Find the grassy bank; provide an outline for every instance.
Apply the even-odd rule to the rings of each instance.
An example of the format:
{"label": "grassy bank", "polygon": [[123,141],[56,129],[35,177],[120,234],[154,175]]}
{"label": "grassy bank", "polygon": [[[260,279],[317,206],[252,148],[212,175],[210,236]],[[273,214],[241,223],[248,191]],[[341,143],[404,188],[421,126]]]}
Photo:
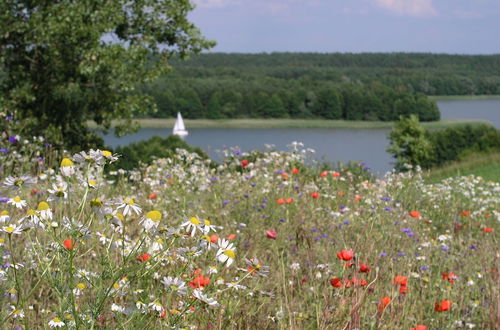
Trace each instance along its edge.
{"label": "grassy bank", "polygon": [[468,175],[474,175],[483,177],[486,180],[500,182],[500,151],[487,154],[472,154],[465,157],[459,161],[453,162],[445,166],[432,170],[427,173],[427,180],[430,182],[437,182],[443,179],[455,176]]}
{"label": "grassy bank", "polygon": [[[344,128],[355,129],[389,129],[393,127],[393,122],[369,121],[351,121],[335,120],[313,119],[230,119],[218,120],[199,119],[195,120],[185,120],[185,124],[188,129],[193,128],[322,128],[327,129],[331,128],[340,129]],[[422,123],[423,127],[431,129],[445,128],[458,125],[485,123],[487,122],[482,120],[458,119],[446,119],[435,122],[430,122]],[[170,119],[140,119],[138,120],[142,128],[172,128],[176,119],[172,118]],[[97,128],[94,122],[88,122],[89,128]]]}
{"label": "grassy bank", "polygon": [[500,99],[500,95],[439,95],[437,96],[429,96],[429,98],[438,101],[449,101],[458,100],[456,101],[463,100],[488,100],[493,99],[497,100]]}

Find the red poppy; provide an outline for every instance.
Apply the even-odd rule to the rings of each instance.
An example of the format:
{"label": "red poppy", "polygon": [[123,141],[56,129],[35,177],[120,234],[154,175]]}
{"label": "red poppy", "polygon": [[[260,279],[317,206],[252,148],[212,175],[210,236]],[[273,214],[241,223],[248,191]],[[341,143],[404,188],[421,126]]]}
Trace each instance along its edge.
{"label": "red poppy", "polygon": [[399,275],[394,278],[393,283],[398,285],[407,286],[407,277],[405,276],[401,276]]}
{"label": "red poppy", "polygon": [[244,159],[240,161],[242,167],[244,167],[248,166],[249,162],[248,160]]}
{"label": "red poppy", "polygon": [[292,198],[286,198],[285,202],[287,203],[285,204],[289,204],[293,203],[294,199]]}
{"label": "red poppy", "polygon": [[352,199],[357,202],[361,201],[361,199],[362,199],[360,195],[354,195],[356,196]]}
{"label": "red poppy", "polygon": [[151,255],[147,253],[145,253],[136,257],[136,260],[140,262],[144,262],[150,259],[151,257]]}
{"label": "red poppy", "polygon": [[423,325],[418,325],[415,327],[411,329],[414,330],[426,330],[428,329],[427,326]]}
{"label": "red poppy", "polygon": [[39,192],[35,189],[31,190],[31,195],[35,195]]}
{"label": "red poppy", "polygon": [[391,298],[388,296],[381,298],[379,303],[378,305],[378,309],[379,311],[383,311],[390,303],[391,302]]}
{"label": "red poppy", "polygon": [[315,199],[318,199],[319,197],[319,193],[317,192],[313,192],[312,194],[311,192],[311,197]]}
{"label": "red poppy", "polygon": [[493,231],[494,230],[490,227],[486,227],[482,230],[485,232],[489,233]]}
{"label": "red poppy", "polygon": [[326,171],[322,171],[324,172],[321,172],[319,176],[322,177],[326,177],[328,174],[328,172]]}
{"label": "red poppy", "polygon": [[406,285],[401,285],[399,289],[400,294],[406,294],[408,291],[408,289]]}
{"label": "red poppy", "polygon": [[155,193],[150,193],[148,197],[150,200],[153,200],[157,198],[157,194]]}
{"label": "red poppy", "polygon": [[285,181],[287,181],[289,179],[289,175],[285,172],[281,174],[282,179]]}
{"label": "red poppy", "polygon": [[285,203],[285,200],[283,198],[279,198],[278,200],[277,198],[277,204],[280,205],[281,205]]}
{"label": "red poppy", "polygon": [[440,302],[435,304],[435,311],[440,312],[447,311],[451,309],[451,304],[453,303],[449,300],[444,300]]}
{"label": "red poppy", "polygon": [[292,174],[299,174],[299,169],[295,168],[292,169]]}
{"label": "red poppy", "polygon": [[277,233],[275,229],[270,229],[272,230],[267,230],[265,231],[267,238],[274,239],[276,239],[277,235]]}
{"label": "red poppy", "polygon": [[230,234],[227,238],[228,240],[232,240],[236,238],[236,235],[234,234]]}
{"label": "red poppy", "polygon": [[309,278],[305,277],[301,280],[301,285],[302,285],[306,282],[309,280],[307,279]]}
{"label": "red poppy", "polygon": [[340,177],[340,173],[338,172],[333,172],[332,175],[334,177]]}
{"label": "red poppy", "polygon": [[212,243],[216,243],[217,242],[219,237],[216,235],[212,235],[208,238],[210,238],[210,242]]}
{"label": "red poppy", "polygon": [[66,239],[63,243],[64,247],[68,250],[72,250],[74,247],[74,242],[70,239]]}
{"label": "red poppy", "polygon": [[337,252],[337,257],[342,260],[347,261],[351,260],[354,256],[354,255],[353,251],[349,250],[342,250],[339,252]]}
{"label": "red poppy", "polygon": [[470,211],[465,210],[461,212],[460,215],[465,217],[470,215]]}
{"label": "red poppy", "polygon": [[458,276],[452,272],[447,273],[443,271],[442,276],[444,280],[448,280],[450,283],[454,283]]}
{"label": "red poppy", "polygon": [[345,263],[344,264],[344,268],[351,268],[353,267],[355,263],[353,262],[347,262]]}
{"label": "red poppy", "polygon": [[207,277],[202,276],[204,275],[199,275],[192,280],[194,281],[189,282],[189,286],[192,288],[199,288],[207,286],[210,282],[210,279]]}
{"label": "red poppy", "polygon": [[413,210],[409,212],[409,215],[414,218],[420,219],[421,218],[421,214],[417,211],[415,210]]}
{"label": "red poppy", "polygon": [[366,265],[367,264],[360,263],[360,267],[359,271],[365,273],[369,273],[371,269],[370,266]]}
{"label": "red poppy", "polygon": [[365,286],[367,285],[367,281],[363,279],[352,278],[351,280],[350,278],[350,281],[353,285],[358,286]]}
{"label": "red poppy", "polygon": [[342,280],[338,278],[333,278],[329,280],[330,284],[334,287],[337,288],[342,286]]}

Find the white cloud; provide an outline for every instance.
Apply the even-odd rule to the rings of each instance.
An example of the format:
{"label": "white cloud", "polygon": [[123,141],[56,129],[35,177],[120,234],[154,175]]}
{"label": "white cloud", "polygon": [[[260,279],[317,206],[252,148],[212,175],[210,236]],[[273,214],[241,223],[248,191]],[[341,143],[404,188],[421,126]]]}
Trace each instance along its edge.
{"label": "white cloud", "polygon": [[406,15],[420,17],[429,17],[436,16],[437,12],[432,2],[434,0],[375,0],[376,4],[381,7],[397,14],[402,15]]}

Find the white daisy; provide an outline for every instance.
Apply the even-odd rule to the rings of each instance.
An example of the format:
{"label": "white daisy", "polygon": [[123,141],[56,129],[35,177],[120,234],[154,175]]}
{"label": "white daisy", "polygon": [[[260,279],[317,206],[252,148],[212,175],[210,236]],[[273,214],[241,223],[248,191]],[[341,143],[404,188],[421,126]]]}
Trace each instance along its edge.
{"label": "white daisy", "polygon": [[219,248],[216,254],[216,256],[219,261],[219,262],[223,263],[225,262],[227,267],[231,265],[233,262],[235,258],[235,251],[236,249],[233,244],[229,241],[225,239],[220,239],[219,238],[218,243]]}
{"label": "white daisy", "polygon": [[68,186],[66,182],[63,181],[57,184],[53,184],[52,187],[54,189],[48,189],[47,191],[51,194],[48,198],[47,201],[57,201],[61,199],[63,200],[67,199],[68,196],[67,189]]}
{"label": "white daisy", "polygon": [[7,233],[10,234],[14,234],[19,235],[22,233],[22,229],[21,227],[16,225],[17,224],[10,224],[10,225],[2,227],[2,231]]}
{"label": "white daisy", "polygon": [[164,279],[160,282],[166,287],[164,288],[169,289],[174,292],[178,295],[186,295],[187,291],[187,286],[186,288],[185,282],[178,278],[174,278],[170,276],[162,278]]}
{"label": "white daisy", "polygon": [[3,223],[8,222],[10,219],[10,215],[8,211],[6,210],[4,210],[0,212],[0,222]]}
{"label": "white daisy", "polygon": [[124,208],[122,214],[125,216],[132,214],[132,211],[136,213],[137,215],[141,213],[141,209],[139,205],[136,205],[134,199],[132,198],[127,197],[117,203],[118,205],[117,210]]}
{"label": "white daisy", "polygon": [[26,201],[21,199],[19,196],[15,196],[14,198],[9,199],[9,201],[7,201],[7,203],[15,206],[16,208],[21,209],[27,205],[27,203]]}
{"label": "white daisy", "polygon": [[72,160],[68,158],[63,158],[60,164],[60,171],[63,176],[68,177],[74,175],[76,170],[74,164]]}
{"label": "white daisy", "polygon": [[193,290],[193,296],[198,299],[202,301],[208,305],[210,307],[214,308],[219,306],[219,304],[215,299],[207,297],[208,296],[203,295],[202,291],[200,289],[197,289]]}
{"label": "white daisy", "polygon": [[153,228],[156,229],[158,226],[162,218],[162,214],[158,211],[157,210],[154,210],[147,212],[139,223],[140,224],[148,231]]}
{"label": "white daisy", "polygon": [[186,227],[187,232],[190,232],[190,236],[193,238],[197,230],[201,231],[202,232],[203,231],[200,220],[195,217],[191,217],[190,219],[181,224],[181,227]]}
{"label": "white daisy", "polygon": [[52,328],[56,328],[65,326],[65,324],[62,320],[57,317],[54,317],[50,322],[49,320],[48,326]]}
{"label": "white daisy", "polygon": [[49,205],[47,202],[41,201],[43,202],[39,202],[37,209],[41,219],[46,220],[52,220],[53,215]]}

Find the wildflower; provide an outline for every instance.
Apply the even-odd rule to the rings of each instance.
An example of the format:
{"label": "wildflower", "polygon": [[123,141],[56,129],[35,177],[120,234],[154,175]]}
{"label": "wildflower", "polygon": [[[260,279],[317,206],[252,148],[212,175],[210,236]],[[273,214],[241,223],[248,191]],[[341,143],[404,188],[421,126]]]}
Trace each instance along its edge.
{"label": "wildflower", "polygon": [[50,322],[49,320],[48,326],[52,328],[56,328],[65,326],[65,323],[58,318],[59,317],[54,317]]}
{"label": "wildflower", "polygon": [[286,201],[282,198],[278,198],[280,199],[277,199],[277,204],[279,205],[283,205],[285,202]]}
{"label": "wildflower", "polygon": [[354,255],[353,251],[349,250],[342,250],[339,252],[337,252],[337,257],[342,260],[347,261],[351,260],[354,256]]}
{"label": "wildflower", "polygon": [[413,210],[409,212],[409,214],[412,218],[421,219],[421,215],[420,212],[416,211],[417,210]]}
{"label": "wildflower", "polygon": [[19,318],[20,319],[24,318],[25,315],[23,310],[21,309],[16,308],[15,306],[11,306],[12,311],[11,312],[12,317],[15,319]]}
{"label": "wildflower", "polygon": [[19,235],[22,233],[22,229],[21,227],[16,225],[17,224],[10,224],[10,225],[2,227],[2,231],[5,232],[10,235],[12,234]]}
{"label": "wildflower", "polygon": [[159,224],[162,217],[162,215],[159,211],[155,210],[154,210],[147,212],[143,218],[139,223],[140,224],[147,230],[149,230],[153,228],[157,228]]}
{"label": "wildflower", "polygon": [[465,210],[461,212],[460,215],[464,217],[466,217],[470,215],[470,211]]}
{"label": "wildflower", "polygon": [[333,278],[329,280],[330,284],[334,287],[337,288],[342,286],[342,280],[339,278]]}
{"label": "wildflower", "polygon": [[359,270],[360,272],[369,273],[371,269],[368,265],[361,263],[360,264],[360,268]]}
{"label": "wildflower", "polygon": [[233,240],[237,237],[236,236],[235,234],[232,234],[228,235],[227,239],[229,240]]}
{"label": "wildflower", "polygon": [[104,158],[100,150],[94,150],[90,149],[88,154],[84,151],[82,151],[78,153],[73,156],[73,160],[78,163],[88,163],[92,164],[103,165],[104,163]]}
{"label": "wildflower", "polygon": [[163,305],[159,302],[157,301],[155,301],[151,303],[147,306],[151,309],[149,310],[161,312],[165,310],[164,309]]}
{"label": "wildflower", "polygon": [[48,203],[43,201],[38,204],[37,211],[39,212],[40,216],[41,219],[46,220],[51,220],[53,216],[52,212]]}
{"label": "wildflower", "polygon": [[187,288],[185,282],[178,278],[174,278],[170,276],[166,277],[163,277],[163,279],[161,282],[164,286],[166,288],[171,290],[178,295],[186,295],[187,292]]}
{"label": "wildflower", "polygon": [[399,275],[395,277],[393,281],[394,284],[399,285],[406,286],[407,284],[407,277],[405,276],[401,276]]}
{"label": "wildflower", "polygon": [[247,167],[249,163],[249,161],[245,159],[244,159],[240,161],[241,166],[243,167]]}
{"label": "wildflower", "polygon": [[442,275],[443,279],[448,281],[453,284],[458,277],[457,275],[452,272],[446,273],[447,272],[443,272]]}
{"label": "wildflower", "polygon": [[201,224],[200,220],[195,217],[192,217],[188,220],[181,224],[181,227],[186,227],[186,229],[189,233],[190,231],[190,235],[192,238],[195,234],[197,229],[198,230],[203,231],[202,227],[201,229]]}
{"label": "wildflower", "polygon": [[197,289],[193,291],[193,296],[198,299],[204,302],[205,303],[210,307],[218,307],[219,305],[219,304],[215,299],[211,298],[209,298],[202,293],[201,290]]}
{"label": "wildflower", "polygon": [[203,226],[202,230],[206,236],[211,231],[217,232],[216,231],[216,227],[213,225],[211,223],[208,219],[205,219],[203,222]]}
{"label": "wildflower", "polygon": [[276,239],[277,237],[277,233],[275,229],[270,229],[272,230],[267,230],[265,231],[266,235],[266,237],[272,239]]}
{"label": "wildflower", "polygon": [[8,176],[4,181],[4,185],[8,188],[13,189],[19,189],[35,183],[36,179],[28,175],[23,175],[19,177]]}
{"label": "wildflower", "polygon": [[15,196],[15,197],[8,200],[7,203],[15,206],[16,208],[21,209],[27,205],[27,203],[26,201],[21,199],[19,196]]}
{"label": "wildflower", "polygon": [[72,175],[75,174],[75,168],[74,164],[72,160],[68,158],[63,158],[60,164],[60,171],[63,176],[67,177]]}
{"label": "wildflower", "polygon": [[202,276],[204,275],[199,275],[192,280],[194,281],[189,282],[189,286],[192,288],[202,288],[206,286],[210,283],[210,279],[207,277]]}
{"label": "wildflower", "polygon": [[379,311],[383,311],[390,303],[391,302],[391,298],[388,296],[381,298],[378,305],[378,309]]}
{"label": "wildflower", "polygon": [[140,262],[144,262],[149,260],[151,257],[151,255],[147,253],[143,253],[145,254],[142,254],[136,257],[136,260]]}
{"label": "wildflower", "polygon": [[435,304],[435,311],[440,312],[447,311],[451,309],[451,304],[453,303],[449,300],[443,300],[440,302]]}
{"label": "wildflower", "polygon": [[292,204],[294,200],[293,198],[286,198],[285,202],[287,203],[285,204]]}
{"label": "wildflower", "polygon": [[428,329],[427,326],[423,325],[418,325],[415,327],[411,329],[414,330],[426,330]]}
{"label": "wildflower", "polygon": [[101,152],[102,156],[109,160],[110,163],[112,163],[118,160],[118,156],[117,155],[113,155],[112,152],[111,152],[107,150],[101,150]]}
{"label": "wildflower", "polygon": [[64,247],[68,250],[72,250],[74,248],[74,244],[73,240],[69,239],[65,239],[63,243]]}
{"label": "wildflower", "polygon": [[228,240],[222,239],[218,240],[219,249],[216,254],[217,259],[222,263],[226,262],[226,267],[230,266],[233,262],[235,258],[235,249],[232,243],[231,244]]}
{"label": "wildflower", "polygon": [[291,172],[293,173],[291,174],[297,175],[295,174],[299,174],[299,169],[297,168],[293,168]]}
{"label": "wildflower", "polygon": [[10,220],[10,216],[8,211],[6,210],[4,210],[0,212],[0,222],[4,223]]}
{"label": "wildflower", "polygon": [[132,211],[138,214],[142,211],[138,204],[137,206],[133,198],[126,197],[128,198],[124,198],[121,202],[118,202],[119,206],[118,205],[117,210],[123,208],[123,215],[126,216],[133,213],[132,212]]}
{"label": "wildflower", "polygon": [[66,182],[62,181],[64,182],[62,182],[58,184],[53,184],[52,187],[54,189],[50,189],[46,190],[52,195],[46,200],[51,201],[57,201],[60,199],[67,199],[68,195],[67,191],[66,191],[68,186]]}
{"label": "wildflower", "polygon": [[157,198],[157,194],[155,193],[151,193],[148,195],[148,199],[153,200]]}
{"label": "wildflower", "polygon": [[313,192],[312,194],[311,192],[311,197],[315,199],[318,199],[319,197],[319,193],[317,192]]}
{"label": "wildflower", "polygon": [[490,233],[494,230],[490,227],[486,227],[482,229],[484,230],[483,231],[486,233]]}
{"label": "wildflower", "polygon": [[336,177],[334,178],[340,177],[340,173],[335,171],[332,173],[332,177]]}
{"label": "wildflower", "polygon": [[86,288],[86,285],[83,283],[78,283],[74,289],[73,290],[74,295],[78,296],[82,294],[84,289]]}
{"label": "wildflower", "polygon": [[261,276],[265,277],[269,275],[269,266],[263,266],[257,258],[254,258],[250,259],[246,259],[247,267],[248,265],[247,271],[252,274]]}
{"label": "wildflower", "polygon": [[324,172],[321,172],[319,176],[322,177],[326,177],[328,174],[328,172],[326,171],[322,171]]}

